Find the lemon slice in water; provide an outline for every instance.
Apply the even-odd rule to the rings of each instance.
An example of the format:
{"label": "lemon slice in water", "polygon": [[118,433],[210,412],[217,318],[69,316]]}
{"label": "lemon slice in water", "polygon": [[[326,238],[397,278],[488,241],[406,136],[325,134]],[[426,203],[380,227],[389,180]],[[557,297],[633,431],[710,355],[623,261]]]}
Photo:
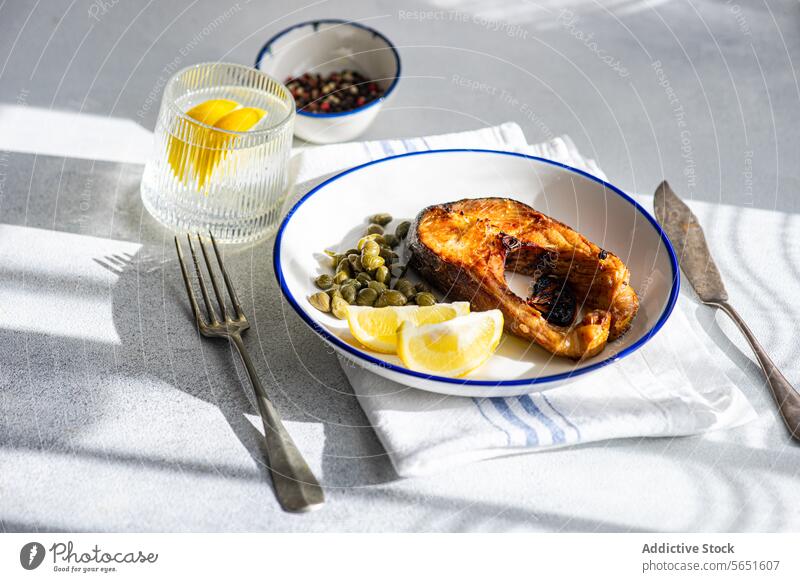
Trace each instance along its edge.
{"label": "lemon slice in water", "polygon": [[266,111],[262,109],[253,107],[243,107],[231,111],[215,121],[212,125],[216,128],[228,131],[245,132],[250,130],[264,118]]}
{"label": "lemon slice in water", "polygon": [[216,99],[203,102],[186,111],[187,118],[178,119],[175,130],[169,139],[168,148],[168,160],[178,180],[185,183],[193,171],[199,191],[204,188],[216,167],[227,156],[228,148],[237,137],[214,130],[245,132],[256,126],[267,115],[265,110],[252,107],[241,107],[236,101],[224,99]]}
{"label": "lemon slice in water", "polygon": [[214,99],[205,101],[195,106],[187,111],[186,115],[197,121],[210,125],[215,125],[220,119],[240,106],[236,101],[225,99]]}
{"label": "lemon slice in water", "polygon": [[[190,164],[193,158],[197,158],[196,146],[206,142],[212,130],[180,117],[176,122],[176,129],[171,135],[168,142],[168,161],[179,181],[184,182],[189,172]],[[220,119],[240,106],[236,101],[224,99],[206,100],[186,111],[186,116],[196,121],[212,126]]]}
{"label": "lemon slice in water", "polygon": [[[208,134],[203,142],[205,147],[196,148],[193,152],[196,156],[193,162],[198,178],[198,182],[200,190],[207,183],[215,169],[228,154],[230,146],[237,136],[211,130],[207,130]],[[248,107],[242,107],[231,111],[216,120],[213,124],[213,128],[228,131],[245,132],[252,129],[266,115],[266,111],[258,108]]]}

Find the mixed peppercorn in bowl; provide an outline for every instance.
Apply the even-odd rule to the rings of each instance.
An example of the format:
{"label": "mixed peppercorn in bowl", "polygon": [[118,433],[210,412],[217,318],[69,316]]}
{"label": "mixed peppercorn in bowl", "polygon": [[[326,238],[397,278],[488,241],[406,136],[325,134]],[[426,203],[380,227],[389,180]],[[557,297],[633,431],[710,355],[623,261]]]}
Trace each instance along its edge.
{"label": "mixed peppercorn in bowl", "polygon": [[351,140],[362,134],[375,119],[383,104],[397,86],[401,73],[400,57],[396,48],[383,34],[363,24],[335,19],[326,19],[297,24],[273,36],[263,47],[256,60],[256,68],[275,78],[285,80],[295,99],[297,110],[294,130],[297,137],[315,143],[334,143]]}

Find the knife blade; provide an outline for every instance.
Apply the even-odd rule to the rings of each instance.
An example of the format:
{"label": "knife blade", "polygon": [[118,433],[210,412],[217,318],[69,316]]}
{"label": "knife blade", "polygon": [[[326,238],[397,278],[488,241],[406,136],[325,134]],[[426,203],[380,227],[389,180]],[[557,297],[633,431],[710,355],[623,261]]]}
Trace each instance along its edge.
{"label": "knife blade", "polygon": [[712,256],[702,229],[697,218],[688,206],[676,195],[667,182],[663,181],[656,190],[654,204],[656,217],[672,243],[678,259],[681,269],[703,302],[723,302],[729,299],[720,273]]}

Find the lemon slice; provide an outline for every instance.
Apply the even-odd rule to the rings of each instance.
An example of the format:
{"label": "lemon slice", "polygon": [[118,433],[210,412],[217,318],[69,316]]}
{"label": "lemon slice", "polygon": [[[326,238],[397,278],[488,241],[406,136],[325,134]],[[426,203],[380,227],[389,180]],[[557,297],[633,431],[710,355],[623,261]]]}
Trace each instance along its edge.
{"label": "lemon slice", "polygon": [[216,128],[229,131],[243,132],[248,131],[254,127],[266,115],[266,111],[262,109],[253,107],[242,107],[231,111],[215,121],[212,125]]}
{"label": "lemon slice", "polygon": [[225,99],[215,99],[205,101],[195,106],[187,111],[186,115],[197,121],[210,125],[215,125],[219,120],[238,107],[240,106],[236,101]]}
{"label": "lemon slice", "polygon": [[450,304],[438,304],[430,306],[409,306],[376,308],[365,306],[350,306],[348,312],[348,325],[353,336],[361,343],[368,348],[378,352],[390,354],[396,353],[397,341],[397,331],[402,323],[407,322],[412,326],[440,323],[469,313],[469,302],[455,302]]}
{"label": "lemon slice", "polygon": [[249,131],[265,117],[267,112],[263,109],[252,107],[240,107],[236,101],[224,99],[216,99],[203,102],[185,112],[189,119],[179,118],[176,122],[176,127],[168,142],[168,160],[178,180],[184,183],[190,176],[189,168],[193,169],[198,188],[202,190],[217,166],[227,155],[227,148],[236,137],[215,130],[243,132]]}
{"label": "lemon slice", "polygon": [[431,374],[460,377],[481,366],[495,351],[502,335],[504,321],[500,309],[483,312],[476,312],[440,323],[416,327],[405,323],[401,325],[397,335],[397,352],[406,367],[413,370]]}
{"label": "lemon slice", "polygon": [[[180,117],[176,122],[175,130],[168,140],[168,161],[179,181],[184,182],[189,172],[189,166],[201,157],[199,144],[203,144],[209,141],[213,130]],[[215,99],[205,101],[193,107],[186,112],[186,116],[193,120],[212,126],[221,119],[240,105],[236,101],[225,99]]]}
{"label": "lemon slice", "polygon": [[[207,134],[202,142],[206,147],[195,148],[193,154],[193,161],[198,178],[198,182],[200,190],[206,184],[216,168],[225,158],[229,152],[228,147],[237,137],[212,130],[207,130]],[[267,113],[262,109],[251,107],[243,107],[229,112],[218,119],[213,124],[213,128],[228,131],[245,132],[251,130]]]}

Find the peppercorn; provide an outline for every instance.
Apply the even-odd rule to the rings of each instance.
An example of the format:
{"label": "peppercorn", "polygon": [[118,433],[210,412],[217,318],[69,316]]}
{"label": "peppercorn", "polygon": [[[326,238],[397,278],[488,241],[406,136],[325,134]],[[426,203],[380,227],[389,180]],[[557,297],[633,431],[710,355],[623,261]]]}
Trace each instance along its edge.
{"label": "peppercorn", "polygon": [[298,111],[330,113],[348,111],[365,105],[382,97],[384,93],[380,86],[374,81],[368,79],[358,72],[350,70],[346,70],[339,72],[335,72],[325,77],[319,74],[306,73],[295,78],[287,78],[286,85],[295,100]]}

